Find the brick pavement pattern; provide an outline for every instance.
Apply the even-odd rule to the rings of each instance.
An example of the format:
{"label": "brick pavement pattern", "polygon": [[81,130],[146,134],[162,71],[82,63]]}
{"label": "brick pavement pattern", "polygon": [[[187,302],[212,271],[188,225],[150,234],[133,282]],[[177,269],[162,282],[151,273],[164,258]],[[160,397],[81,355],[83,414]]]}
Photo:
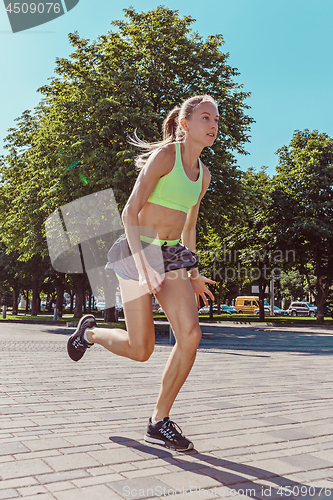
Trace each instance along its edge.
{"label": "brick pavement pattern", "polygon": [[67,357],[66,344],[68,336],[73,330],[55,326],[20,325],[0,323],[0,372],[1,376],[0,407],[0,499],[23,498],[27,500],[114,500],[173,497],[198,499],[205,498],[238,497],[262,499],[333,499],[333,364],[333,336],[297,331],[291,332],[247,325],[204,326],[204,334],[192,372],[176,400],[171,416],[195,444],[195,449],[185,454],[149,445],[142,439],[157,396],[162,372],[171,348],[163,338],[157,338],[155,352],[147,363],[138,363],[115,356],[98,346],[93,346],[77,364]]}

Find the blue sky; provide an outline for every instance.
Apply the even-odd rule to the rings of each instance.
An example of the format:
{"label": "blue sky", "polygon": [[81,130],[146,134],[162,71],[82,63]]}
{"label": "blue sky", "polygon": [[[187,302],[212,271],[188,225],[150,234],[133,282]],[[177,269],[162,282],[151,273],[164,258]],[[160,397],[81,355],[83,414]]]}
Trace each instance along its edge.
{"label": "blue sky", "polygon": [[7,129],[15,124],[14,120],[26,109],[33,109],[41,99],[36,89],[46,83],[53,74],[56,57],[67,57],[71,51],[67,36],[69,32],[78,31],[81,37],[94,39],[110,30],[110,21],[125,18],[122,9],[131,5],[138,11],[150,10],[161,4],[179,11],[180,15],[190,15],[197,20],[193,27],[203,37],[218,33],[222,34],[225,40],[224,51],[230,53],[229,64],[239,70],[238,82],[244,84],[244,90],[253,93],[248,102],[251,107],[249,114],[256,120],[251,129],[251,142],[247,146],[250,156],[237,156],[238,165],[244,170],[251,166],[258,170],[262,165],[268,166],[270,175],[274,173],[277,162],[276,149],[290,142],[294,130],[317,129],[333,137],[332,102],[333,61],[332,53],[333,43],[333,0],[278,0],[213,0],[209,2],[194,0],[166,0],[159,2],[151,0],[117,0],[80,0],[79,4],[65,15],[39,27],[13,34],[2,1],[0,5],[0,61],[1,73],[0,154],[4,153],[3,142]]}

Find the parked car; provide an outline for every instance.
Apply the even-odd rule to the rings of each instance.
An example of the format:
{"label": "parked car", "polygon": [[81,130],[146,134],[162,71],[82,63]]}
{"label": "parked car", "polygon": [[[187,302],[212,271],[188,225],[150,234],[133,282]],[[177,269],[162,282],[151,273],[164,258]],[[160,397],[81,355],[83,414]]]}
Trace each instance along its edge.
{"label": "parked car", "polygon": [[[264,312],[265,316],[270,315],[270,307],[266,305],[264,305]],[[256,315],[259,315],[259,308],[256,308],[254,311],[255,316]]]}
{"label": "parked car", "polygon": [[[237,309],[233,306],[230,306],[225,304],[221,304],[220,306],[221,314],[236,314],[238,313]],[[217,305],[213,305],[213,311],[217,313],[218,307]]]}
{"label": "parked car", "polygon": [[[274,306],[274,315],[279,316],[287,316],[289,315],[288,311],[284,310],[283,310],[277,306]],[[264,307],[265,315],[270,315],[271,313],[271,311],[270,306],[267,306],[266,303]],[[254,314],[259,314],[259,308],[257,308],[254,312]]]}
{"label": "parked car", "polygon": [[292,302],[289,307],[288,311],[289,315],[294,316],[307,316],[314,317],[316,314],[316,310],[305,302]]}
{"label": "parked car", "polygon": [[105,302],[100,302],[96,304],[96,307],[97,311],[104,311],[105,309]]}
{"label": "parked car", "polygon": [[209,306],[205,306],[203,307],[198,310],[198,314],[209,314],[210,310],[210,307]]}
{"label": "parked car", "polygon": [[163,307],[159,307],[157,311],[158,313],[163,314],[164,314],[164,312],[162,308]]}
{"label": "parked car", "polygon": [[[238,312],[235,307],[226,305],[227,304],[221,304],[220,307],[220,314],[237,314]],[[200,314],[209,314],[210,310],[210,306],[205,306],[201,308],[200,308],[198,312]],[[212,310],[213,308],[213,312],[216,314],[218,310],[218,306],[215,304],[214,303]]]}
{"label": "parked car", "polygon": [[304,302],[311,308],[312,308],[315,313],[316,316],[317,313],[317,307],[316,305],[309,302]]}
{"label": "parked car", "polygon": [[283,316],[288,316],[289,314],[287,310],[284,310],[278,307],[279,306],[274,306],[274,315]]}

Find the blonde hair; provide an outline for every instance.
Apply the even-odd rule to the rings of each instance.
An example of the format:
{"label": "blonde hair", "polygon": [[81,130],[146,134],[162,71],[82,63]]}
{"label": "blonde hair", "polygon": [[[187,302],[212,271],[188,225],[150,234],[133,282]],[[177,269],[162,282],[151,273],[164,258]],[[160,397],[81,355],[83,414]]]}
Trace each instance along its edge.
{"label": "blonde hair", "polygon": [[139,139],[135,130],[134,137],[129,139],[130,143],[146,151],[146,152],[139,154],[135,159],[135,165],[137,169],[141,169],[145,164],[150,156],[156,149],[173,142],[182,142],[185,137],[185,132],[180,123],[182,118],[188,119],[199,104],[203,102],[211,102],[217,106],[214,98],[209,95],[199,95],[190,98],[183,102],[183,104],[179,107],[174,107],[167,115],[163,123],[162,129],[163,135],[163,140],[150,143],[146,141]]}

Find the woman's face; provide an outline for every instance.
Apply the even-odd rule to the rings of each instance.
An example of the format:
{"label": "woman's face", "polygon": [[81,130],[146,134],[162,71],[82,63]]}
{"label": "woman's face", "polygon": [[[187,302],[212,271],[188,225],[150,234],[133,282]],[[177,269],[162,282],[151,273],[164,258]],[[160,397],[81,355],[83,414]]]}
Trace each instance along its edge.
{"label": "woman's face", "polygon": [[212,146],[217,135],[218,129],[219,114],[216,105],[208,100],[199,104],[188,119],[182,119],[181,123],[186,132],[188,138],[190,138],[198,142],[204,146],[202,147]]}

